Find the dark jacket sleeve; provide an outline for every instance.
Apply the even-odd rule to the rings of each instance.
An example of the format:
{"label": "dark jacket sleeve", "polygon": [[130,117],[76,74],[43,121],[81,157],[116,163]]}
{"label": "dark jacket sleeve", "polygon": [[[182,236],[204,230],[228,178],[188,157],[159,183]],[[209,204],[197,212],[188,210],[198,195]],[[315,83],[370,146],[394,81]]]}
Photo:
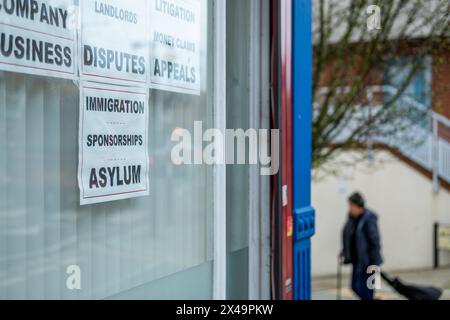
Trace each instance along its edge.
{"label": "dark jacket sleeve", "polygon": [[381,250],[380,237],[377,222],[377,216],[373,214],[368,220],[366,226],[366,232],[368,247],[369,259],[370,265],[375,265],[380,266],[383,261],[381,255]]}
{"label": "dark jacket sleeve", "polygon": [[342,257],[342,262],[345,264],[349,264],[351,263],[350,242],[351,241],[350,224],[348,220],[344,226],[342,233],[342,250],[340,254],[341,259]]}

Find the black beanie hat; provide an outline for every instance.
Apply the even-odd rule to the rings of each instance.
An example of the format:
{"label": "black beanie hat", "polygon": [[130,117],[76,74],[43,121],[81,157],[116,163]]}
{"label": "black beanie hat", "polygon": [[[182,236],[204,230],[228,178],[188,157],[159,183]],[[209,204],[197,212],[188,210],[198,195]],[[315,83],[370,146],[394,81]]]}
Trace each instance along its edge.
{"label": "black beanie hat", "polygon": [[348,199],[349,201],[354,204],[361,208],[365,208],[365,203],[364,199],[360,193],[358,192],[354,192]]}

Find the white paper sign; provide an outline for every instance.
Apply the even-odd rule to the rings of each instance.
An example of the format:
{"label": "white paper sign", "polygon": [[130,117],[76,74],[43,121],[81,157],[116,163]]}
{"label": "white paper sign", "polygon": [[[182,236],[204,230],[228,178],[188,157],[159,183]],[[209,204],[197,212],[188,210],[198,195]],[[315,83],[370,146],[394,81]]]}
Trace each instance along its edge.
{"label": "white paper sign", "polygon": [[148,174],[149,170],[148,155],[148,88],[128,88],[95,84],[83,83],[80,87],[79,159],[78,180],[80,191],[80,204],[83,205],[129,198],[149,195],[149,185]]}
{"label": "white paper sign", "polygon": [[151,45],[150,52],[151,57],[150,62],[150,77],[151,87],[158,89],[193,94],[200,94],[200,80],[201,12],[200,2],[197,0],[150,0],[150,41]]}
{"label": "white paper sign", "polygon": [[73,4],[73,0],[9,0],[0,2],[0,69],[8,71],[53,77],[73,79],[77,76],[76,71],[75,32],[76,21],[75,16],[76,10]]}
{"label": "white paper sign", "polygon": [[80,40],[81,74],[82,80],[87,80],[126,85],[140,85],[144,86],[148,85],[149,55],[148,16],[148,2],[141,0],[81,0],[81,36]]}

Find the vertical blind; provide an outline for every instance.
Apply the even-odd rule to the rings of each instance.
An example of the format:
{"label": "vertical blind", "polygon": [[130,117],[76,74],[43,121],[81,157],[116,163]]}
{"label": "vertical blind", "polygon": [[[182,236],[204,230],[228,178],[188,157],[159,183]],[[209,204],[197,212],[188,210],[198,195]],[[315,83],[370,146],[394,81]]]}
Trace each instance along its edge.
{"label": "vertical blind", "polygon": [[[0,299],[101,299],[203,263],[212,258],[212,169],[204,165],[173,165],[170,158],[171,150],[175,143],[170,140],[172,131],[178,127],[193,130],[193,121],[203,121],[204,127],[211,127],[213,116],[211,101],[211,63],[207,49],[208,26],[206,13],[207,1],[202,0],[203,20],[202,79],[202,95],[195,96],[152,90],[150,94],[149,134],[150,176],[150,196],[80,207],[77,181],[79,94],[78,84],[70,81],[5,72],[0,72]],[[66,268],[75,264],[81,268],[81,290],[68,290]]]}

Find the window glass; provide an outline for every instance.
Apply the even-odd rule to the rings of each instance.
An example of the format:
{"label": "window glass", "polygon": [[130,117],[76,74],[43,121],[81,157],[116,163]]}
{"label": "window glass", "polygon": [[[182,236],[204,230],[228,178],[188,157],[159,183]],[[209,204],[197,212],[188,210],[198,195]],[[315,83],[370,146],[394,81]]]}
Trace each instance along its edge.
{"label": "window glass", "polygon": [[[150,181],[150,196],[92,205],[80,206],[77,180],[78,148],[79,84],[74,81],[0,71],[0,299],[74,299],[105,298],[212,260],[212,218],[213,214],[212,193],[212,169],[204,165],[178,166],[171,163],[171,150],[175,143],[170,140],[172,132],[177,127],[193,130],[193,121],[203,121],[205,127],[212,127],[213,112],[212,97],[213,90],[211,60],[212,54],[210,2],[201,0],[202,15],[201,82],[201,95],[191,95],[150,89],[149,141]],[[67,286],[67,267],[77,265],[81,272],[81,290],[69,290]],[[211,274],[207,272],[201,280],[212,282]],[[110,41],[115,41],[112,33]]]}
{"label": "window glass", "polygon": [[[411,80],[407,85],[403,93],[413,98],[424,105],[428,108],[430,107],[431,99],[431,61],[427,58],[416,58],[409,56],[401,56],[390,61],[388,69],[387,68],[385,83],[391,85],[397,89],[401,89],[406,79],[413,73]],[[417,68],[415,72],[413,68]]]}

